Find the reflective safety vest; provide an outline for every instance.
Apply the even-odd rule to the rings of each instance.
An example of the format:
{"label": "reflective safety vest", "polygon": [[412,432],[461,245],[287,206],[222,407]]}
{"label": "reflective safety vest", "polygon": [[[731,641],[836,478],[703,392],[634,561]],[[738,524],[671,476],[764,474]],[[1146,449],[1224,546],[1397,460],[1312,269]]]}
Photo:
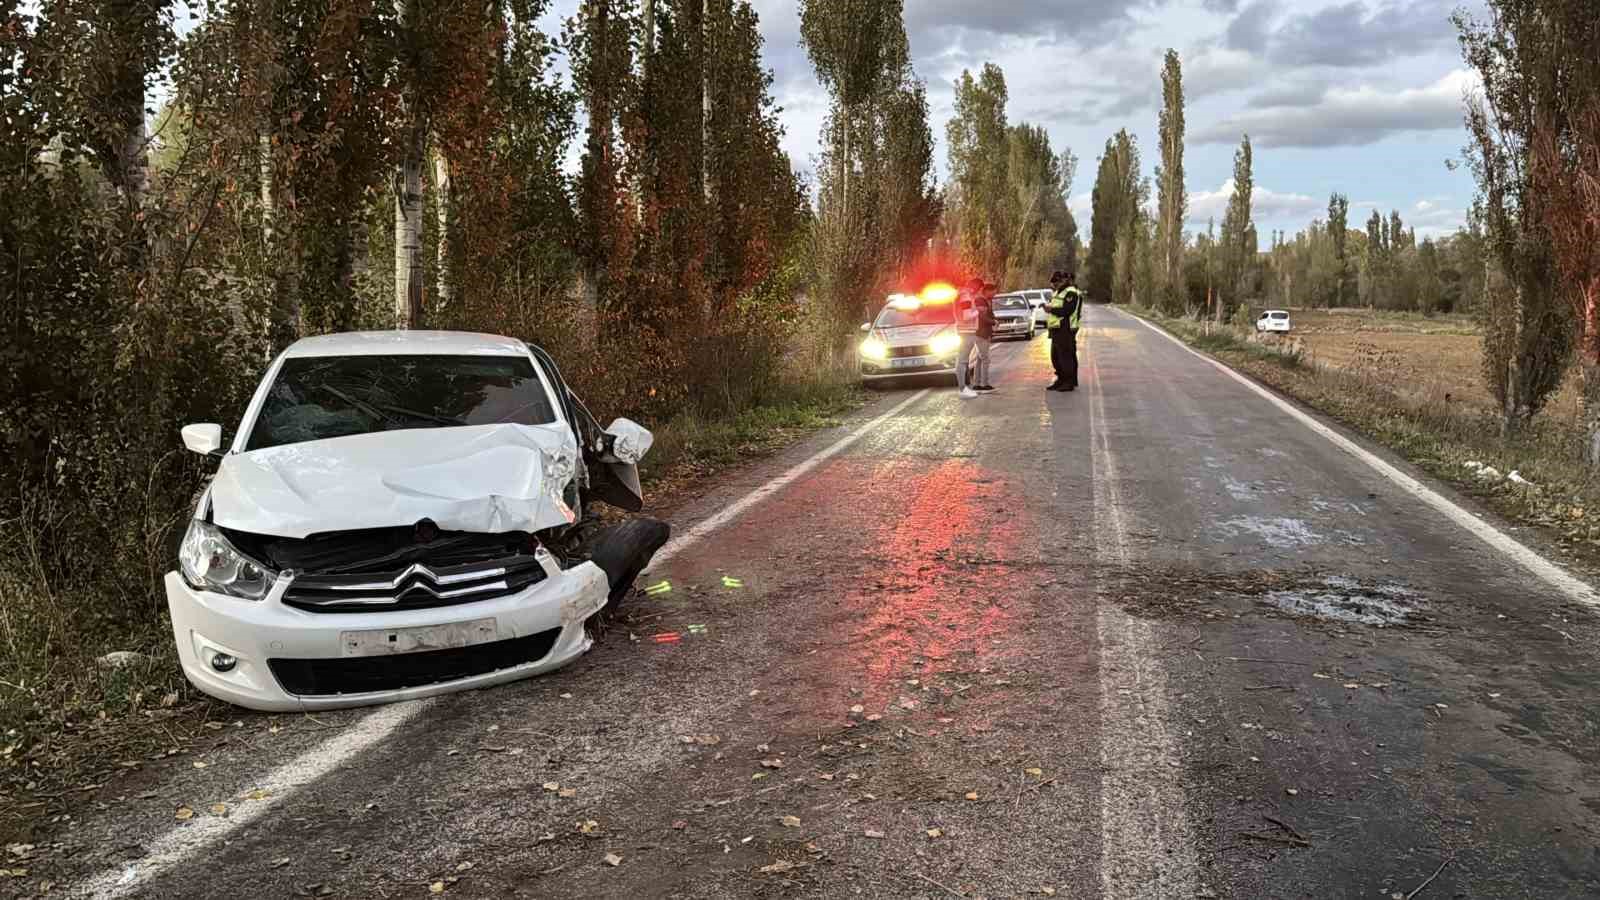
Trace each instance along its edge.
{"label": "reflective safety vest", "polygon": [[1082,293],[1076,286],[1069,286],[1054,293],[1046,306],[1047,318],[1047,329],[1059,329],[1066,318],[1069,329],[1075,331],[1079,329],[1081,321]]}

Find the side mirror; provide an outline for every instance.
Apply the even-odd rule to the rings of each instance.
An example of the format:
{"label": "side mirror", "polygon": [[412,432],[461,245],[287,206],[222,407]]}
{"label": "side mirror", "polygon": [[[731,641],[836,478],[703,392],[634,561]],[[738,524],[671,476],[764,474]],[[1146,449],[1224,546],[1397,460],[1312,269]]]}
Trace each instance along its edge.
{"label": "side mirror", "polygon": [[606,429],[606,433],[612,437],[611,453],[618,461],[628,465],[637,465],[653,444],[653,434],[647,429],[637,423],[625,418],[616,418]]}
{"label": "side mirror", "polygon": [[871,331],[871,322],[864,322],[860,327],[860,331],[864,333]]}
{"label": "side mirror", "polygon": [[221,456],[222,430],[218,423],[189,424],[182,428],[180,433],[185,446],[189,450],[203,455]]}

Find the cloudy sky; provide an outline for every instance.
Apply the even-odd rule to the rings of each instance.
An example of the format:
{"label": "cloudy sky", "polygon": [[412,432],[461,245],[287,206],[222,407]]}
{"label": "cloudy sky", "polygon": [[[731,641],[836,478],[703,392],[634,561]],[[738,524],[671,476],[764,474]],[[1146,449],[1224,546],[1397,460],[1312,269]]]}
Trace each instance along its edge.
{"label": "cloudy sky", "polygon": [[[1208,216],[1221,217],[1231,186],[1232,156],[1242,133],[1250,133],[1255,150],[1255,220],[1265,246],[1270,229],[1297,230],[1324,214],[1331,190],[1350,196],[1352,225],[1366,218],[1373,206],[1398,210],[1421,234],[1452,232],[1462,221],[1473,191],[1470,174],[1445,168],[1463,145],[1462,96],[1474,83],[1462,64],[1449,15],[1466,0],[904,0],[915,68],[928,85],[942,181],[945,164],[943,132],[952,109],[953,82],[962,71],[996,61],[1004,70],[1010,94],[1009,118],[1045,124],[1056,147],[1070,147],[1081,159],[1072,205],[1087,226],[1088,192],[1107,136],[1126,126],[1140,141],[1147,173],[1154,170],[1162,53],[1177,48],[1183,61],[1187,109],[1187,173],[1191,226],[1203,230]],[[785,145],[798,169],[811,170],[828,103],[799,44],[798,5],[792,0],[756,0],[787,133]],[[578,0],[556,0],[551,19],[572,14]]]}

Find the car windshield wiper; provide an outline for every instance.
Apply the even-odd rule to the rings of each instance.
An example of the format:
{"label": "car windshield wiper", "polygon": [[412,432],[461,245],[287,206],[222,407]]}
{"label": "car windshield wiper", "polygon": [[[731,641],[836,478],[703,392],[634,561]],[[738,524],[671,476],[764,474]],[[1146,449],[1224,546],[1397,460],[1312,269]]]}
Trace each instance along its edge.
{"label": "car windshield wiper", "polygon": [[378,405],[352,396],[338,389],[326,384],[316,384],[313,389],[322,391],[374,417],[390,422],[396,421],[391,415],[385,414],[384,408]]}
{"label": "car windshield wiper", "polygon": [[374,416],[392,423],[396,422],[396,415],[427,421],[449,426],[462,426],[468,424],[464,421],[450,416],[411,409],[395,405],[378,403],[355,397],[330,385],[320,384],[316,388],[332,395],[345,402]]}
{"label": "car windshield wiper", "polygon": [[453,426],[464,426],[468,424],[466,421],[446,415],[415,410],[399,406],[373,403],[369,404],[379,410],[413,418],[436,422],[442,425]]}

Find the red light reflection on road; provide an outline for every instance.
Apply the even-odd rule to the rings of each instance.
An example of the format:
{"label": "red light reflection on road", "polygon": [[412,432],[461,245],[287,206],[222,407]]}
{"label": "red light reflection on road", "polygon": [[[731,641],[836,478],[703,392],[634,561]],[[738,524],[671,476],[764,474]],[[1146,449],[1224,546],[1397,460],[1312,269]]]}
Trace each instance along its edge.
{"label": "red light reflection on road", "polygon": [[862,667],[866,680],[864,702],[875,705],[891,702],[900,692],[917,693],[903,685],[915,659],[928,659],[930,670],[948,667],[935,662],[958,653],[989,650],[992,639],[1005,633],[1012,617],[1006,606],[995,602],[994,592],[1017,587],[1013,568],[1004,561],[1019,549],[1021,503],[1008,503],[1003,482],[985,477],[985,470],[969,460],[948,460],[904,486],[912,493],[899,518],[863,549],[886,562],[882,570],[861,572],[862,589],[852,592],[846,604],[865,613],[844,647],[843,668]]}

